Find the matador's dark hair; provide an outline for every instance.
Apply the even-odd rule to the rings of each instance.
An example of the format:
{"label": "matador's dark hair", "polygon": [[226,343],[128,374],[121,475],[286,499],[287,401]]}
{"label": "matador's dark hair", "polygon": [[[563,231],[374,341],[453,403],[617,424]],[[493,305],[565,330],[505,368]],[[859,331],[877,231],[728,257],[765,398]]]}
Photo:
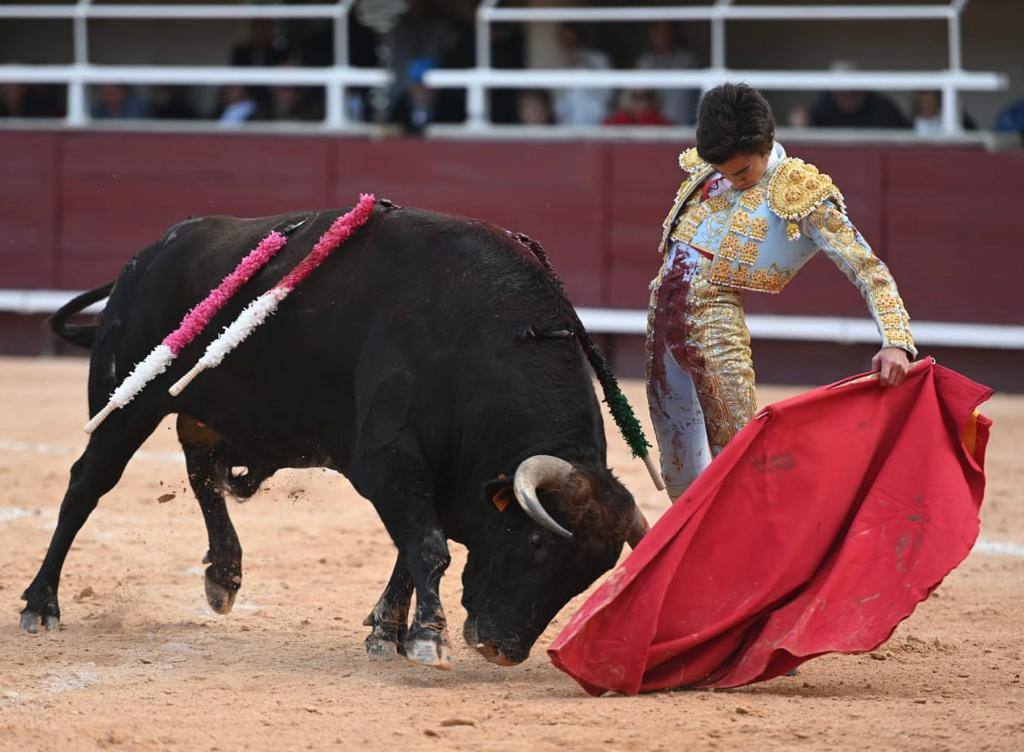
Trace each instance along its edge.
{"label": "matador's dark hair", "polygon": [[770,104],[759,91],[745,84],[723,84],[706,92],[699,101],[696,132],[696,146],[698,155],[707,162],[713,164],[723,164],[738,154],[767,154],[771,150],[774,139],[775,121]]}
{"label": "matador's dark hair", "polygon": [[[573,306],[569,303],[568,310],[573,320],[574,333],[601,385],[605,401],[608,405],[613,418],[634,456],[642,459],[648,455],[647,449],[651,446],[644,433],[642,427],[625,395],[621,390],[614,375],[579,318]],[[538,242],[521,233],[508,233],[529,249],[547,271],[560,290],[567,303],[569,302],[563,283],[551,264],[546,252]]]}

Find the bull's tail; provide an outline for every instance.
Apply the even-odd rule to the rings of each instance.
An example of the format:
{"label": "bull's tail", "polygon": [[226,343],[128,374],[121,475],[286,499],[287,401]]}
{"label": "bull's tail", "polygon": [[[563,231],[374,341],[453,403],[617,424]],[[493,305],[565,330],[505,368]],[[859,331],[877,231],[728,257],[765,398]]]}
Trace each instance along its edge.
{"label": "bull's tail", "polygon": [[58,336],[68,342],[87,348],[91,348],[94,342],[99,324],[78,325],[68,324],[67,320],[92,304],[108,297],[114,286],[115,282],[110,282],[102,286],[80,294],[62,306],[47,320],[52,331]]}

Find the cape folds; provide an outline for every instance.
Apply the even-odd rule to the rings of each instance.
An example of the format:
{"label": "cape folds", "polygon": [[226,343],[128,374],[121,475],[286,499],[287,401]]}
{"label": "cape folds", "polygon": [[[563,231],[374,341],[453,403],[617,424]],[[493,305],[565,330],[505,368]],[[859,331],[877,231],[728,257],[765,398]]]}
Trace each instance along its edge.
{"label": "cape folds", "polygon": [[928,359],[913,369],[900,387],[882,388],[877,381],[855,377],[764,408],[663,516],[638,547],[584,604],[549,650],[552,661],[594,695],[612,691],[627,693],[696,686],[733,687],[777,677],[813,657],[829,652],[860,652],[875,649],[968,554],[977,537],[984,484],[983,462],[990,421],[975,410],[992,391]]}

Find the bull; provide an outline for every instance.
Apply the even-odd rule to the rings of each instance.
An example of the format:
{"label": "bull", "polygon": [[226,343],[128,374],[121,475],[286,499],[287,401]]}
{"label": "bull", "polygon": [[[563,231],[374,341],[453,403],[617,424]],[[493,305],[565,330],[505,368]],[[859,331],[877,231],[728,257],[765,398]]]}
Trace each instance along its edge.
{"label": "bull", "polygon": [[[616,563],[625,541],[634,546],[648,526],[630,494],[607,468],[605,435],[598,403],[578,342],[587,335],[538,244],[487,223],[378,202],[369,221],[282,305],[281,309],[219,367],[204,374],[177,398],[167,390],[248,300],[267,290],[303,257],[341,211],[318,211],[253,219],[213,216],[183,221],[126,264],[115,282],[80,295],[53,315],[50,326],[59,337],[92,348],[87,393],[92,416],[133,366],[272,229],[289,235],[288,245],[229,303],[166,373],[91,434],[84,452],[73,465],[55,531],[39,572],[25,592],[20,626],[29,632],[56,628],[61,616],[57,592],[62,566],[75,536],[103,495],[115,487],[129,459],[165,416],[177,413],[177,433],[208,534],[206,598],[215,613],[229,613],[242,581],[242,551],[224,497],[249,498],[277,469],[322,467],[341,472],[375,508],[398,551],[391,577],[367,619],[366,651],[375,659],[400,655],[437,668],[451,668],[447,622],[437,588],[450,561],[448,539],[469,549],[463,576],[464,638],[487,659],[502,666],[520,663],[556,612]],[[96,324],[70,324],[71,315],[106,297],[108,303]],[[417,605],[409,623],[412,592]]]}

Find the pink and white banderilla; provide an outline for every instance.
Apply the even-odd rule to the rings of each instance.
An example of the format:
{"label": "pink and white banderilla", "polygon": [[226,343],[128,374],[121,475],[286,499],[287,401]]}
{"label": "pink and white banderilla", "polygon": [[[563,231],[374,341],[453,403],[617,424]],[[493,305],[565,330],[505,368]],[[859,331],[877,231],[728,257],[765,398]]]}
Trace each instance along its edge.
{"label": "pink and white banderilla", "polygon": [[112,394],[107,405],[85,424],[84,430],[90,434],[115,410],[125,406],[151,381],[165,371],[187,345],[202,331],[217,312],[228,302],[238,289],[256,274],[287,243],[285,235],[273,230],[248,254],[241,260],[233,271],[199,304],[185,315],[177,328],[171,333],[138,364]]}
{"label": "pink and white banderilla", "polygon": [[374,194],[361,194],[358,204],[349,212],[338,218],[322,236],[312,250],[292,271],[275,286],[251,302],[227,328],[209,345],[197,364],[168,390],[172,396],[178,396],[202,371],[218,366],[226,356],[244,340],[277,309],[278,305],[338,247],[369,219],[375,203]]}

